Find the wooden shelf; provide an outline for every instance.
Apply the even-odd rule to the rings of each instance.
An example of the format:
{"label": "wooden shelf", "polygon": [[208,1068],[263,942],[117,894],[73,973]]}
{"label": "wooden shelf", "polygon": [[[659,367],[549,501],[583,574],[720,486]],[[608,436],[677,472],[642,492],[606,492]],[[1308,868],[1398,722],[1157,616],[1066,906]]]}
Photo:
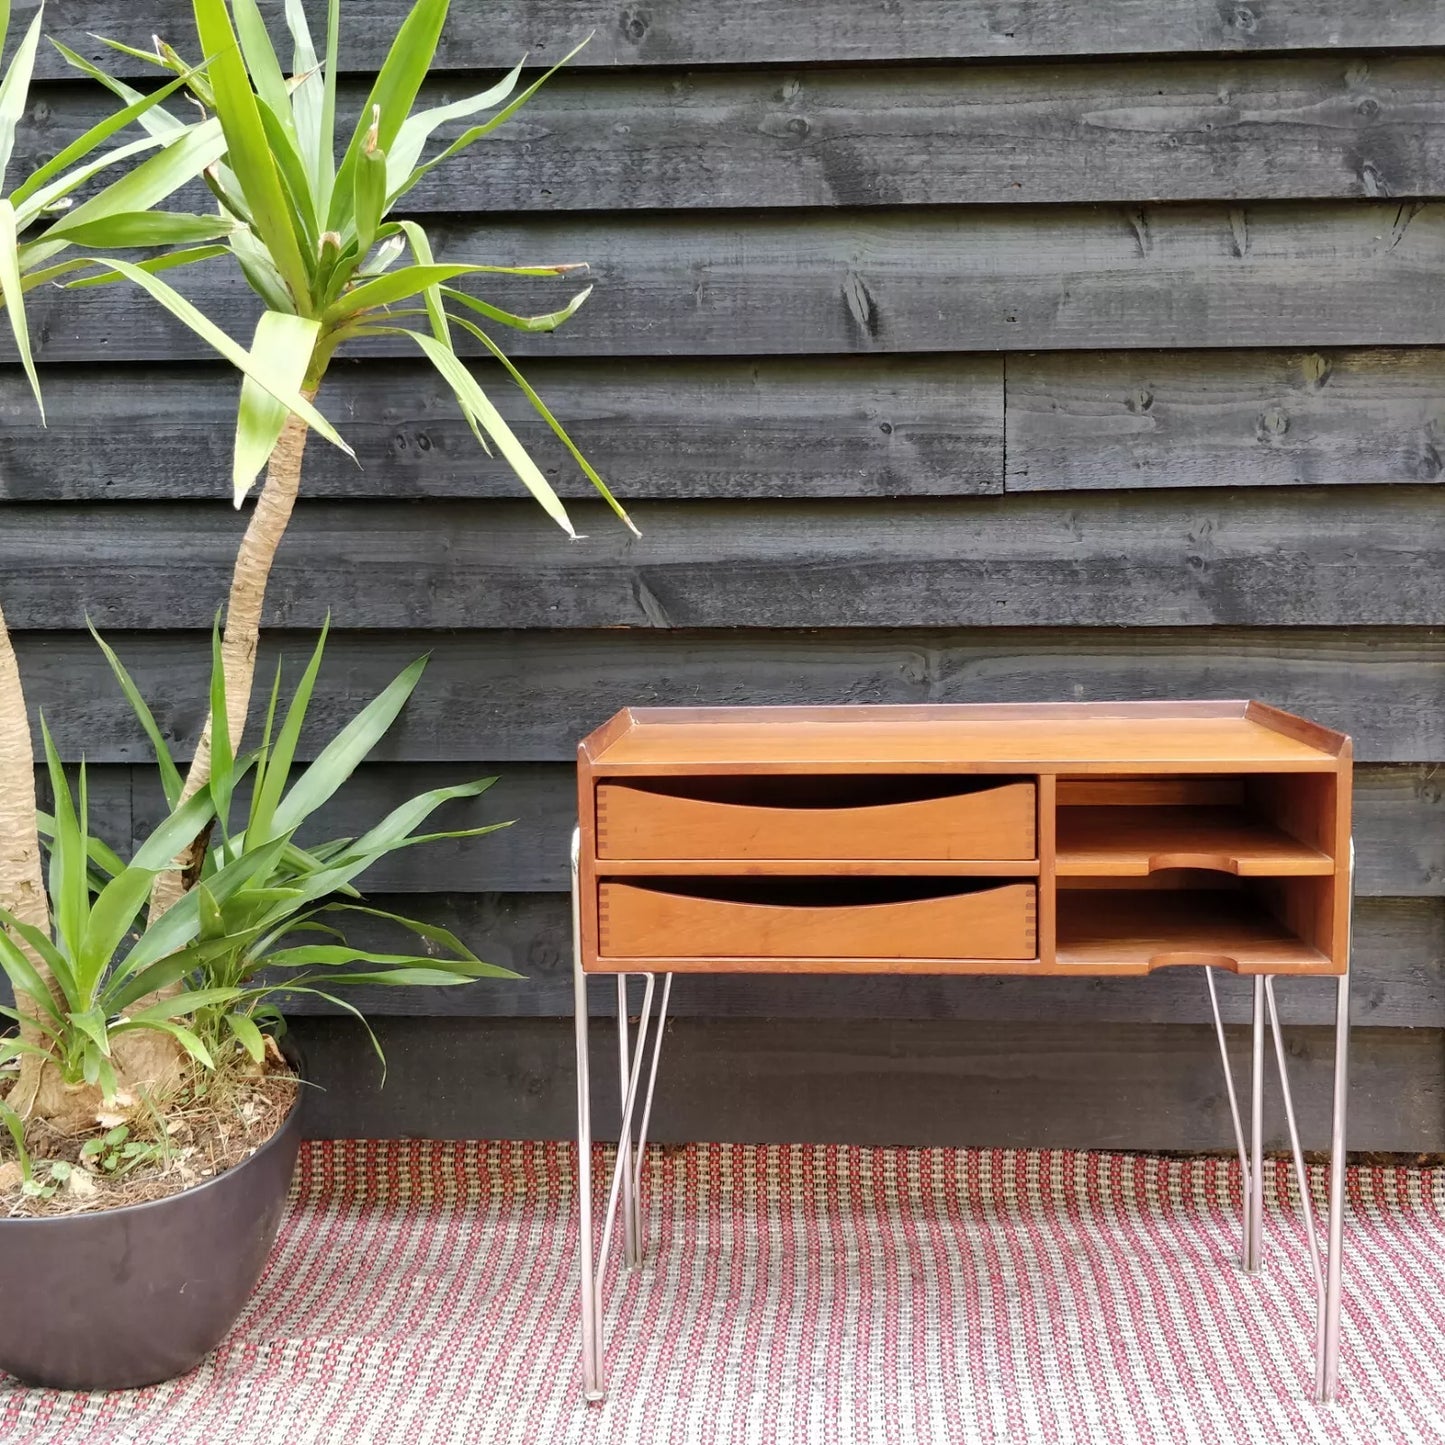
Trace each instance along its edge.
{"label": "wooden shelf", "polygon": [[1212,964],[1241,972],[1289,972],[1318,973],[1327,969],[1329,960],[1241,893],[1228,890],[1085,890],[1061,890],[1058,896],[1057,962],[1060,967],[1094,971],[1144,972],[1177,964]]}
{"label": "wooden shelf", "polygon": [[1201,808],[1158,806],[1061,806],[1057,816],[1056,869],[1059,877],[1138,877],[1169,868],[1209,869],[1249,877],[1325,876],[1335,871],[1332,858],[1240,808]]}

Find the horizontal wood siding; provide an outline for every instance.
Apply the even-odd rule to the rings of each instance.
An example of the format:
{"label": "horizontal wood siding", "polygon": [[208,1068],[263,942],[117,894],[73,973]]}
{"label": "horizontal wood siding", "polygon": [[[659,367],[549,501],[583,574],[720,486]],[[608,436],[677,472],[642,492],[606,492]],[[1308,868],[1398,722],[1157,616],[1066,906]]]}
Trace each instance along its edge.
{"label": "horizontal wood siding", "polygon": [[[812,498],[946,496],[1002,493],[1004,482],[1004,365],[998,356],[948,354],[934,357],[813,357],[803,366],[783,358],[671,360],[531,360],[526,374],[598,470],[626,499]],[[230,447],[238,384],[226,366],[162,364],[115,369],[85,364],[51,367],[45,388],[50,429],[41,426],[22,374],[0,370],[0,501],[212,500],[229,496]],[[327,380],[327,410],[343,423],[361,465],[323,443],[310,446],[306,459],[307,498],[518,498],[518,482],[504,462],[483,456],[449,394],[441,395],[425,360],[336,364]],[[511,425],[523,428],[548,479],[566,498],[596,496],[591,485],[551,435],[536,436],[536,415],[520,392],[504,383],[489,392]],[[1380,410],[1382,428],[1398,408]]]}
{"label": "horizontal wood siding", "polygon": [[[1362,496],[1350,488],[1282,495],[1278,491],[1022,496],[960,502],[748,504],[697,502],[636,508],[640,539],[618,527],[600,502],[574,509],[586,546],[540,529],[531,501],[411,504],[313,503],[299,507],[269,585],[267,621],[279,626],[319,626],[329,611],[340,625],[365,629],[501,628],[518,621],[539,628],[942,628],[966,616],[972,626],[1407,626],[1419,618],[1445,616],[1445,517],[1435,492],[1408,486]],[[100,515],[66,507],[11,507],[0,540],[0,569],[17,591],[7,613],[17,628],[70,627],[83,611],[110,628],[206,627],[228,580],[240,523],[201,505],[109,507]],[[104,578],[70,568],[69,558],[110,554],[128,561]],[[1357,528],[1366,504],[1371,525]]]}
{"label": "horizontal wood siding", "polygon": [[[1387,16],[1354,0],[1252,0],[1247,5],[1203,0],[969,0],[892,0],[887,6],[830,1],[778,6],[767,0],[647,0],[512,0],[489,6],[457,5],[442,40],[437,63],[448,70],[513,64],[524,52],[550,64],[590,34],[593,38],[573,63],[585,67],[860,62],[923,59],[1303,50],[1342,50],[1445,46],[1445,19],[1432,0],[1393,0]],[[129,0],[89,0],[83,5],[65,5],[51,32],[87,57],[127,74],[150,72],[99,44],[93,35],[114,36],[144,50],[155,30],[176,43],[190,35],[187,0],[155,0],[138,16]],[[382,61],[405,5],[400,0],[347,0],[347,25],[341,55],[342,67],[372,70]],[[42,47],[39,63],[46,75],[64,73],[58,57]],[[260,9],[275,25],[284,7],[280,0],[260,0]],[[320,4],[306,0],[317,33]]]}
{"label": "horizontal wood siding", "polygon": [[[467,255],[503,264],[591,263],[595,292],[575,318],[554,334],[507,333],[508,348],[518,356],[728,356],[1054,349],[1427,345],[1445,334],[1445,291],[1437,282],[1445,244],[1445,203],[1369,201],[1115,207],[1054,206],[827,209],[803,213],[682,212],[505,220],[441,217],[429,228],[438,254]],[[61,291],[34,301],[38,356],[47,361],[93,361],[100,335],[116,361],[210,357],[203,343],[140,292],[108,287],[97,296]],[[257,309],[238,274],[208,265],[178,283],[229,331],[249,336]],[[486,292],[508,310],[549,310],[572,292],[562,283],[499,279]],[[404,340],[358,340],[352,356],[412,355]]]}
{"label": "horizontal wood siding", "polygon": [[[1112,61],[1060,66],[939,66],[912,68],[597,73],[578,68],[551,81],[516,122],[429,176],[407,197],[410,210],[452,213],[459,195],[482,194],[497,211],[660,209],[1210,200],[1429,196],[1445,191],[1445,93],[1435,59],[1387,57],[1369,62],[1333,56],[1256,62]],[[51,116],[25,134],[23,156],[41,160],[65,140],[65,124],[106,114],[103,96],[87,111],[64,104],[60,87],[38,87],[34,98]],[[468,75],[425,87],[420,104],[448,104],[476,88]],[[337,108],[355,116],[369,93],[365,82],[342,85]],[[472,121],[440,127],[438,140],[454,140]]]}
{"label": "horizontal wood siding", "polygon": [[1441,473],[1442,405],[1445,401],[1445,356],[1435,348],[1413,350],[1327,351],[1098,352],[1079,357],[1040,353],[1006,359],[1008,491],[1343,485],[1437,481]]}
{"label": "horizontal wood siding", "polygon": [[[596,290],[558,333],[505,337],[531,379],[635,514],[643,536],[627,537],[491,361],[478,373],[575,511],[584,541],[566,541],[474,441],[420,358],[392,341],[367,342],[334,367],[319,402],[356,448],[360,467],[313,440],[301,503],[272,580],[263,668],[296,677],[326,611],[336,626],[303,757],[418,654],[431,662],[402,721],[313,835],[349,835],[406,795],[465,777],[498,775],[492,791],[443,815],[452,825],[516,819],[497,835],[398,855],[373,880],[380,903],[446,924],[523,977],[450,991],[370,991],[392,1065],[389,1091],[377,1094],[365,1041],[350,1021],[308,1015],[297,1025],[322,1085],[317,1131],[558,1136],[571,1129],[567,856],[576,741],[623,704],[983,701],[1258,696],[1352,733],[1357,746],[1354,1145],[1445,1150],[1445,524],[1439,498],[1445,414],[1445,9],[1421,0],[1376,7],[1325,0],[898,0],[895,4],[501,0],[453,7],[428,104],[472,93],[520,55],[548,64],[593,29],[592,43],[515,119],[412,196],[442,256],[500,262],[587,260]],[[146,837],[162,807],[142,736],[84,627],[87,616],[116,644],[180,753],[200,732],[210,627],[242,520],[225,503],[237,379],[146,297],[120,290],[34,297],[50,424],[42,429],[11,351],[0,349],[0,582],[30,693],[68,759],[88,758],[96,825],[115,843]],[[1143,981],[691,979],[678,989],[657,1136],[1224,1148],[1228,1141],[1202,979],[1179,968]],[[189,39],[189,4],[51,3],[55,36],[132,78],[146,70],[87,37]],[[13,166],[44,155],[105,111],[105,98],[46,51]],[[1280,989],[1297,1034],[1304,1129],[1323,1136],[1328,998],[1308,985]],[[341,109],[358,109],[405,0],[347,0]],[[212,265],[181,279],[240,338],[257,310],[235,275]],[[550,309],[570,283],[498,281],[480,290],[517,310]],[[1226,1017],[1246,1017],[1241,981],[1222,980]]]}
{"label": "horizontal wood siding", "polygon": [[[705,1139],[1077,1148],[1234,1149],[1213,1029],[1190,1025],[1077,1025],[1036,1015],[1011,1027],[993,1021],[789,1020],[679,1020],[671,1026],[650,1137],[663,1142]],[[324,1136],[569,1137],[576,1131],[572,1032],[563,1020],[473,1021],[393,1018],[379,1030],[390,1063],[384,1089],[374,1055],[360,1047],[353,1020],[302,1020],[297,1031],[318,1084],[308,1127]],[[1445,1045],[1437,1030],[1359,1028],[1351,1046],[1351,1142],[1394,1151],[1445,1151]],[[1308,1139],[1327,1139],[1331,1029],[1293,1032],[1291,1065],[1300,1129]],[[617,1058],[613,1035],[595,1031],[594,1078],[610,1080]],[[617,1110],[608,1090],[599,1088],[593,1120],[597,1138],[617,1134]],[[1277,1110],[1265,1122],[1270,1148],[1288,1147]],[[1236,1076],[1247,1058],[1244,1030],[1236,1028],[1232,1042]]]}
{"label": "horizontal wood siding", "polygon": [[[579,632],[333,633],[310,713],[315,732],[302,753],[310,752],[408,664],[426,652],[431,660],[412,704],[374,756],[379,760],[511,763],[574,759],[577,740],[624,705],[966,702],[1258,696],[1354,734],[1357,758],[1429,764],[1445,758],[1445,629],[1175,628],[1106,629],[864,630],[690,632],[633,628]],[[67,757],[143,762],[148,746],[92,640],[81,633],[22,632],[17,646],[34,711],[41,708]],[[178,742],[196,736],[203,720],[210,640],[203,633],[109,634],[167,733]],[[314,644],[314,634],[273,634],[261,655],[261,675],[269,676],[276,660],[296,679]]]}

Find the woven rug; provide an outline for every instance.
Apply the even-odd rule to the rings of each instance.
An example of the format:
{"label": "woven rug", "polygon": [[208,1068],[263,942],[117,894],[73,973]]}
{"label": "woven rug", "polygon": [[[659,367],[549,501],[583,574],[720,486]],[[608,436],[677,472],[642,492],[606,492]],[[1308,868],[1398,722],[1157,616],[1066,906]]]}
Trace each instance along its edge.
{"label": "woven rug", "polygon": [[1425,1442],[1445,1439],[1445,1170],[1352,1169],[1341,1400],[1330,1408],[1310,1404],[1312,1315],[1306,1243],[1284,1164],[1269,1175],[1266,1274],[1248,1279],[1236,1267],[1240,1177],[1234,1163],[1086,1153],[713,1146],[650,1150],[647,1165],[652,1253],[642,1274],[616,1277],[609,1297],[611,1395],[600,1407],[583,1405],[578,1367],[572,1149],[556,1144],[345,1143],[308,1145],[277,1252],[237,1331],[202,1369],[165,1387],[108,1396],[29,1391],[0,1380],[0,1440],[6,1445],[396,1445],[583,1442],[788,1442],[792,1445],[1135,1442]]}

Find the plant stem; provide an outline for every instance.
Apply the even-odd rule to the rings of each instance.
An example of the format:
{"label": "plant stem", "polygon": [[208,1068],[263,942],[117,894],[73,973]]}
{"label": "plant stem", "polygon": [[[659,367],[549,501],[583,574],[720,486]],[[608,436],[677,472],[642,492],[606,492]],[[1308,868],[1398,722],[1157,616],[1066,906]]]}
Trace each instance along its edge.
{"label": "plant stem", "polygon": [[[239,750],[252,691],[265,593],[274,560],[290,519],[299,487],[308,429],[306,422],[290,415],[270,459],[265,480],[236,556],[229,595],[221,650],[226,692],[227,725],[233,754]],[[197,879],[211,832],[207,828],[176,861],[177,866],[158,875],[151,895],[149,916],[154,921],[173,905]],[[211,733],[216,720],[209,715],[183,787],[182,800],[190,797],[210,780]],[[313,385],[302,390],[308,401],[313,399],[319,386]]]}
{"label": "plant stem", "polygon": [[[48,934],[50,926],[48,901],[43,878],[37,818],[33,744],[19,668],[4,616],[0,610],[0,903],[20,920]],[[16,1113],[28,1116],[38,1084],[41,1061],[27,1054],[21,1058],[21,1076],[9,1100]],[[58,1003],[62,997],[58,986],[38,954],[25,940],[12,932],[13,942],[23,950],[49,985]],[[28,996],[18,992],[14,1006],[25,1015],[36,1016],[38,1007]],[[22,1025],[22,1034],[43,1044],[33,1031]]]}

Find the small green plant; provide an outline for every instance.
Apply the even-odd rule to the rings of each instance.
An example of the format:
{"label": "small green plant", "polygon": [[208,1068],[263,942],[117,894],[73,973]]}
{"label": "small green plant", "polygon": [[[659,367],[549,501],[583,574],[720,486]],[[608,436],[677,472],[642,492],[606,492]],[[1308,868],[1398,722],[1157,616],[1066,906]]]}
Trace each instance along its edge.
{"label": "small green plant", "polygon": [[33,1177],[33,1171],[30,1155],[26,1146],[24,1123],[20,1116],[2,1100],[0,1100],[0,1122],[4,1123],[11,1137],[23,1179],[27,1184]]}
{"label": "small green plant", "polygon": [[33,1172],[27,1176],[21,1190],[22,1196],[31,1199],[49,1200],[55,1196],[61,1188],[69,1184],[74,1176],[73,1166],[67,1162],[58,1160],[50,1161],[42,1161],[39,1172]]}
{"label": "small green plant", "polygon": [[102,1136],[87,1140],[79,1150],[80,1161],[95,1170],[116,1178],[122,1177],[138,1167],[160,1163],[166,1158],[167,1152],[165,1145],[159,1142],[132,1138],[129,1125],[121,1124],[110,1129]]}

